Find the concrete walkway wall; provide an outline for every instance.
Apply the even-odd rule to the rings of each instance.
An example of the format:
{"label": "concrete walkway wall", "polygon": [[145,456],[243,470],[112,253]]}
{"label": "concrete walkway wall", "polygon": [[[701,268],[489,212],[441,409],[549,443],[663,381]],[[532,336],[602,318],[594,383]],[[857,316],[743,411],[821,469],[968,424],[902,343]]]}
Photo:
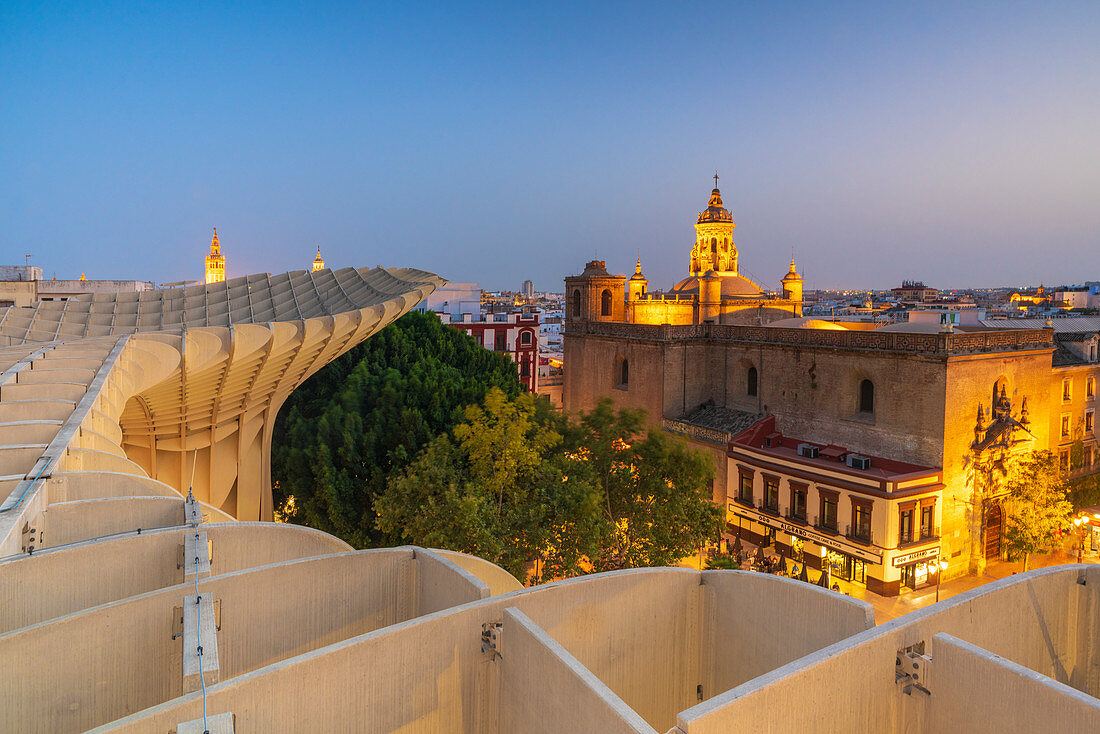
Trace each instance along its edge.
{"label": "concrete walkway wall", "polygon": [[509,608],[504,611],[504,654],[500,661],[501,679],[499,734],[558,734],[562,732],[598,732],[602,734],[657,734],[656,730],[553,638],[517,609]]}
{"label": "concrete walkway wall", "polygon": [[[0,564],[0,634],[100,605],[182,583],[184,579],[179,556],[188,528],[170,528],[81,543],[16,557]],[[275,563],[351,550],[347,544],[323,532],[299,526],[265,523],[234,523],[200,525],[200,530],[206,533],[213,549],[212,570],[213,574],[225,574]]]}
{"label": "concrete walkway wall", "polygon": [[168,597],[158,592],[37,625],[0,636],[0,689],[5,697],[0,727],[4,731],[51,734],[82,731],[182,694],[182,639],[173,640],[173,608],[183,597],[182,590]]}
{"label": "concrete walkway wall", "polygon": [[438,549],[430,549],[435,553],[461,567],[489,585],[490,595],[494,596],[524,589],[523,584],[505,570],[490,562],[475,556],[453,551]]}
{"label": "concrete walkway wall", "polygon": [[127,473],[142,476],[147,476],[146,471],[134,462],[116,452],[109,452],[86,448],[69,448],[59,463],[60,470],[68,472],[87,471],[101,471]]}
{"label": "concrete walkway wall", "polygon": [[417,548],[414,552],[416,561],[415,567],[417,576],[416,582],[417,596],[413,616],[425,615],[489,597],[490,593],[489,586],[471,573],[435,552]]}
{"label": "concrete walkway wall", "polygon": [[[511,606],[561,617],[571,608],[589,607],[595,615],[605,613],[603,605],[639,590],[660,591],[658,578],[669,569],[605,575],[595,583],[588,577],[491,598],[458,609],[441,612],[332,645],[215,685],[208,689],[209,712],[233,711],[237,732],[306,731],[355,731],[364,734],[441,734],[491,734],[497,727],[499,704],[491,693],[500,673],[493,656],[481,651],[481,630],[485,623],[502,622],[504,609]],[[202,715],[202,697],[189,695],[106,726],[101,731],[142,732],[165,730]]]}
{"label": "concrete walkway wall", "polygon": [[698,687],[702,682],[700,650],[703,606],[703,589],[700,572],[690,569],[663,569],[659,573],[646,569],[619,572],[623,578],[633,578],[635,582],[609,591],[597,590],[599,602],[580,605],[540,604],[535,601],[520,608],[537,624],[574,656],[654,728],[663,732],[675,724],[676,713],[698,702]]}
{"label": "concrete walkway wall", "polygon": [[245,522],[204,523],[201,527],[207,534],[213,546],[212,573],[218,575],[296,559],[349,551],[353,548],[345,542],[324,532],[303,526],[258,522]]}
{"label": "concrete walkway wall", "polygon": [[[493,734],[504,724],[521,724],[532,712],[510,710],[503,689],[501,658],[481,648],[483,625],[505,623],[505,610],[513,606],[554,641],[541,640],[544,651],[571,669],[573,659],[604,686],[593,694],[612,707],[605,720],[617,725],[623,722],[639,731],[667,731],[647,719],[668,720],[682,700],[696,701],[699,625],[703,589],[700,573],[689,569],[643,569],[575,579],[495,597],[386,628],[292,658],[218,684],[208,690],[209,711],[234,713],[238,734],[275,731],[352,731],[382,734]],[[106,726],[101,731],[136,732],[164,730],[202,715],[202,698],[191,694]],[[559,666],[548,679],[573,687],[583,680]],[[616,698],[635,711],[635,718],[614,715]],[[509,659],[509,630],[504,625],[502,655]],[[523,644],[522,639],[515,664],[522,664]]]}
{"label": "concrete walkway wall", "polygon": [[703,626],[704,698],[709,698],[766,673],[807,654],[874,627],[873,608],[867,603],[796,580],[743,571],[707,571],[702,573],[707,607]]}
{"label": "concrete walkway wall", "polygon": [[[451,607],[479,599],[488,594],[488,587],[462,570],[424,550],[408,547],[323,555],[200,579],[198,592],[219,606],[217,649],[221,681],[310,651],[406,621],[419,613],[417,606],[422,597],[431,606]],[[184,597],[195,592],[193,583],[181,583],[37,624],[0,635],[0,690],[11,694],[12,704],[0,719],[0,727],[22,732],[45,722],[53,732],[80,731],[181,695],[182,641],[171,637]],[[171,562],[149,570],[161,580],[183,571],[175,571],[176,548],[184,532],[164,533],[107,544],[102,543],[18,561],[20,571],[32,572],[38,560],[54,566],[83,551],[82,563],[107,554],[134,552],[136,539],[149,551]],[[216,558],[234,525],[209,531]],[[145,677],[133,677],[129,671],[156,670]],[[27,660],[33,660],[34,675],[26,675]],[[4,593],[14,596],[20,592],[13,586]],[[54,710],[60,705],[67,711],[60,715]],[[57,605],[72,601],[61,597]]]}
{"label": "concrete walkway wall", "polygon": [[49,504],[116,497],[154,496],[180,498],[180,494],[167,485],[147,477],[128,473],[105,471],[58,472],[54,472],[46,482]]}
{"label": "concrete walkway wall", "polygon": [[[783,711],[784,726],[794,731],[848,734],[853,731],[898,732],[934,732],[930,709],[936,696],[906,695],[895,681],[895,661],[899,650],[922,642],[932,661],[932,681],[938,664],[934,634],[943,631],[1065,684],[1079,671],[1094,670],[1099,662],[1095,634],[1100,625],[1095,597],[1100,585],[1100,567],[1062,566],[996,582],[875,628],[800,659],[681,713],[678,724],[684,734],[723,734],[733,729],[747,734],[772,731],[776,711]],[[792,701],[805,700],[805,691],[814,691],[814,705],[791,706]]]}
{"label": "concrete walkway wall", "polygon": [[178,567],[178,550],[183,544],[181,530],[154,532],[44,551],[6,561],[0,569],[0,634],[80,611],[92,607],[183,582],[185,573]]}
{"label": "concrete walkway wall", "polygon": [[44,547],[54,547],[101,537],[115,533],[134,531],[138,528],[151,529],[184,524],[184,498],[178,497],[120,497],[51,504],[45,514],[43,540]]}
{"label": "concrete walkway wall", "polygon": [[936,654],[932,686],[935,690],[928,732],[1057,732],[1061,734],[1093,734],[1100,730],[1100,700],[942,632],[934,636]]}

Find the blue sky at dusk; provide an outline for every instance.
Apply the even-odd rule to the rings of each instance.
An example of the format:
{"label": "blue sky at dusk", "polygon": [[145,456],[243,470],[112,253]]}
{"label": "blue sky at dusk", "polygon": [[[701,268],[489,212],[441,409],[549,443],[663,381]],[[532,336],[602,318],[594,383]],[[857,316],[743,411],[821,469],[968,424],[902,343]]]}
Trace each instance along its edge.
{"label": "blue sky at dusk", "polygon": [[913,277],[943,288],[1100,280],[1100,3],[828,3],[420,4],[28,3],[0,2],[0,264],[22,264],[25,252],[52,277],[141,278],[160,282],[199,277],[212,226],[217,226],[231,276],[307,268],[319,244],[330,266],[410,265],[490,288],[517,288],[525,277],[552,291],[596,254],[617,272],[630,272],[637,253],[654,289],[685,276],[695,215],[705,205],[716,167],[745,270],[766,285],[775,287],[794,248],[809,287],[888,287]]}

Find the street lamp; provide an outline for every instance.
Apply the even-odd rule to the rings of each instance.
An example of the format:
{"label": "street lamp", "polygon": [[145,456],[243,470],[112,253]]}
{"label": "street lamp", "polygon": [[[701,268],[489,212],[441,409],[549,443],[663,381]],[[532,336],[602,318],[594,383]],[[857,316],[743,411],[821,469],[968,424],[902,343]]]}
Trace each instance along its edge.
{"label": "street lamp", "polygon": [[1073,521],[1077,535],[1078,546],[1077,561],[1078,564],[1082,563],[1083,549],[1085,535],[1083,531],[1089,522],[1088,517],[1076,517]]}
{"label": "street lamp", "polygon": [[936,594],[936,603],[938,603],[940,599],[940,587],[942,580],[942,576],[948,566],[948,561],[941,559],[936,562],[937,575]]}

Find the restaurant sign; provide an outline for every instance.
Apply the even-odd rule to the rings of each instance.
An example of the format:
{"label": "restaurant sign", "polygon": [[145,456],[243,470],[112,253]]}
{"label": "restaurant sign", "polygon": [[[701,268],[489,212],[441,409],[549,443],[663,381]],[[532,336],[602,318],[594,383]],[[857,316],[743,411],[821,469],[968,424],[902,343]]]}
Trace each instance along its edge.
{"label": "restaurant sign", "polygon": [[842,542],[837,538],[813,531],[802,525],[787,522],[783,520],[748,508],[732,502],[729,505],[729,511],[736,515],[781,531],[790,535],[799,537],[829,548],[833,550],[862,560],[877,565],[883,562],[882,556],[847,543]]}
{"label": "restaurant sign", "polygon": [[892,566],[896,568],[910,564],[919,561],[925,561],[934,559],[939,556],[939,546],[927,548],[895,556],[892,561]]}

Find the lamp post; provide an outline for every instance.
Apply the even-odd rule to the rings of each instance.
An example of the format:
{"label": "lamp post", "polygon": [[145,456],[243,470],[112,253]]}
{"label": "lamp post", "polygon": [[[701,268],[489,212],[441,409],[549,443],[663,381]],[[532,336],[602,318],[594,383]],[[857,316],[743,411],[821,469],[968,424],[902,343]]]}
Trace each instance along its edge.
{"label": "lamp post", "polygon": [[936,563],[937,576],[936,593],[936,603],[940,602],[940,587],[942,580],[942,576],[948,566],[948,561],[940,559]]}
{"label": "lamp post", "polygon": [[1077,562],[1078,564],[1082,563],[1084,539],[1085,536],[1083,531],[1088,523],[1089,521],[1087,517],[1076,517],[1073,521],[1077,538],[1078,551],[1077,556]]}

